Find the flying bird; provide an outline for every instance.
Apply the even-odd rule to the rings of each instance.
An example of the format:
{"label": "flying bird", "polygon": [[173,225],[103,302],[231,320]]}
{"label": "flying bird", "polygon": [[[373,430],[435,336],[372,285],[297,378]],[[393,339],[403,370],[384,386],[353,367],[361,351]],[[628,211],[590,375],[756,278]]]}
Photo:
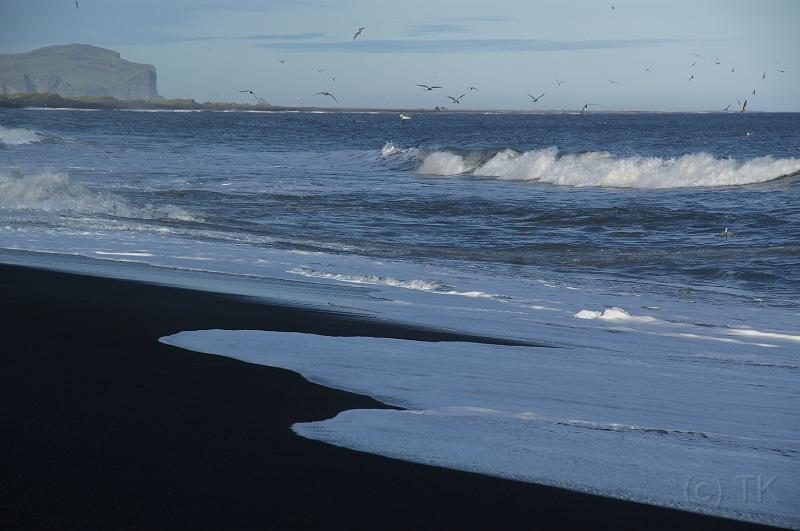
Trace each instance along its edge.
{"label": "flying bird", "polygon": [[735,72],[735,67],[732,67],[731,71],[732,73]]}
{"label": "flying bird", "polygon": [[643,67],[643,70],[647,72],[651,72],[652,70],[648,67]]}
{"label": "flying bird", "polygon": [[75,0],[76,11],[78,8],[79,10],[79,7],[78,0]]}
{"label": "flying bird", "polygon": [[753,89],[752,94],[755,95],[756,95],[756,91],[757,90]]}
{"label": "flying bird", "polygon": [[746,131],[745,135],[746,137],[750,137],[753,133],[752,131]]}
{"label": "flying bird", "polygon": [[715,65],[719,65],[721,64],[718,57],[717,57],[715,61]]}
{"label": "flying bird", "polygon": [[456,104],[460,104],[460,99],[467,95],[466,94],[462,94],[457,98],[450,96],[445,96],[448,98],[454,103]]}
{"label": "flying bird", "polygon": [[592,103],[588,103],[584,105],[580,112],[582,114],[587,111],[588,111],[590,106],[592,106],[597,105]]}
{"label": "flying bird", "polygon": [[785,73],[785,70],[779,69],[776,71],[780,73]]}
{"label": "flying bird", "polygon": [[690,75],[689,79],[687,80],[690,81],[696,77],[694,75]]}
{"label": "flying bird", "polygon": [[608,79],[607,80],[608,82],[613,85],[615,84],[619,84],[620,83],[614,80]]}
{"label": "flying bird", "polygon": [[334,95],[326,91],[322,91],[315,94],[316,95],[322,95],[331,97],[333,100],[338,102],[338,101]]}
{"label": "flying bird", "polygon": [[252,90],[240,90],[237,92],[244,93],[248,93],[254,97],[258,103],[262,103],[262,99],[255,94]]}
{"label": "flying bird", "polygon": [[704,59],[706,58],[700,54],[695,52],[691,54],[699,58]]}
{"label": "flying bird", "polygon": [[526,94],[531,98],[532,102],[536,103],[539,99],[545,95],[545,93],[543,93],[537,97],[534,97],[532,94],[528,93]]}
{"label": "flying bird", "polygon": [[439,89],[443,87],[439,86],[429,86],[422,84],[417,84],[417,86],[422,87],[426,90],[429,91],[431,91],[435,89]]}
{"label": "flying bird", "polygon": [[282,63],[280,64],[285,64],[286,60],[284,59],[278,59],[278,62]]}
{"label": "flying bird", "polygon": [[476,87],[472,86],[470,86],[468,90],[473,91],[480,92]]}
{"label": "flying bird", "polygon": [[410,120],[415,116],[414,114],[400,113],[399,115],[401,122],[401,124],[406,122],[406,121]]}
{"label": "flying bird", "polygon": [[320,74],[324,72],[324,69],[318,69],[318,73]]}
{"label": "flying bird", "polygon": [[692,68],[696,66],[697,62],[698,61],[694,61],[690,66],[690,68]]}
{"label": "flying bird", "polygon": [[356,40],[362,33],[364,29],[367,29],[364,27],[360,27],[353,37],[353,40]]}
{"label": "flying bird", "polygon": [[741,107],[739,112],[746,112],[747,102],[747,100],[745,100],[743,104],[737,98],[737,102],[739,102]]}
{"label": "flying bird", "polygon": [[731,104],[728,104],[723,110],[723,111],[728,112],[729,108],[730,108]]}
{"label": "flying bird", "polygon": [[556,74],[556,76],[555,81],[557,85],[557,86],[561,86],[565,84],[565,82],[563,81],[559,81]]}

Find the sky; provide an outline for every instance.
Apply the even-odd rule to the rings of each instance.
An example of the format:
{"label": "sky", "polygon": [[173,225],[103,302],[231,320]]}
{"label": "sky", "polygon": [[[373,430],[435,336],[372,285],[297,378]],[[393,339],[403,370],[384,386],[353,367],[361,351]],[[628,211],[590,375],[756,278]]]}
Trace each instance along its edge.
{"label": "sky", "polygon": [[[193,98],[199,101],[247,101],[253,97],[238,90],[250,89],[271,104],[388,108],[432,108],[437,105],[465,109],[579,110],[586,103],[596,103],[595,110],[704,111],[738,107],[737,100],[748,99],[748,111],[800,111],[800,31],[800,1],[796,0],[539,0],[352,0],[332,1],[310,0],[80,0],[77,9],[74,0],[0,0],[0,53],[17,53],[55,44],[82,43],[116,50],[127,60],[156,65],[160,95],[169,98]],[[441,85],[443,89],[427,92],[416,84]],[[467,93],[457,106],[446,98]],[[355,42],[352,36],[361,25],[367,28]],[[535,104],[526,94],[546,94]],[[330,91],[339,101],[315,94]]]}

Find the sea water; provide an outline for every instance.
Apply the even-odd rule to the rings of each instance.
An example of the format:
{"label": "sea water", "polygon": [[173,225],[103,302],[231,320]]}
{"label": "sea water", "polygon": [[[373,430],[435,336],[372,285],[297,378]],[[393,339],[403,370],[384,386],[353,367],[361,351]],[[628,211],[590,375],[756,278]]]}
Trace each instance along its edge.
{"label": "sea water", "polygon": [[192,349],[293,369],[322,384],[369,394],[406,411],[349,411],[327,421],[294,426],[299,434],[334,444],[395,457],[661,505],[779,525],[800,526],[800,426],[796,415],[800,392],[800,115],[751,113],[667,114],[520,114],[422,113],[402,125],[396,113],[289,113],[2,110],[0,126],[0,260],[264,296],[378,318],[531,342],[541,347],[421,343],[377,338],[341,338],[253,331],[188,331],[162,340]]}

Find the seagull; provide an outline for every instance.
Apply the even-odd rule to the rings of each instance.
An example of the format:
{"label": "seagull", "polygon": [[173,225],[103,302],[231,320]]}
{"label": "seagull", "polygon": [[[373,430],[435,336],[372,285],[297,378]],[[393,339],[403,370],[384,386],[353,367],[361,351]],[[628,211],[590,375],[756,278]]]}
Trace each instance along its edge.
{"label": "seagull", "polygon": [[651,72],[652,71],[651,69],[647,67],[643,67],[643,70],[647,72]]}
{"label": "seagull", "polygon": [[353,40],[356,40],[362,33],[364,29],[367,29],[364,27],[360,27],[353,37]]}
{"label": "seagull", "polygon": [[618,84],[620,83],[614,80],[608,79],[607,80],[608,82],[613,85],[614,84]]}
{"label": "seagull", "polygon": [[76,10],[80,8],[79,7],[78,0],[75,0]]}
{"label": "seagull", "polygon": [[561,86],[565,84],[565,82],[563,81],[559,81],[556,75],[555,81],[557,85],[557,86]]}
{"label": "seagull", "polygon": [[452,102],[456,104],[460,104],[460,99],[464,97],[467,94],[462,94],[457,98],[450,96],[445,96],[452,100]]}
{"label": "seagull", "polygon": [[480,92],[476,87],[472,86],[470,86],[468,90],[473,91]]}
{"label": "seagull", "polygon": [[399,115],[401,122],[401,124],[405,122],[406,121],[410,120],[416,115],[412,114],[400,113]]}
{"label": "seagull", "polygon": [[765,77],[766,73],[764,71],[762,74],[762,80],[766,78]]}
{"label": "seagull", "polygon": [[286,60],[284,59],[278,59],[278,62],[282,63],[280,64],[285,64]]}
{"label": "seagull", "polygon": [[690,66],[690,68],[692,68],[696,66],[697,62],[698,61],[694,61]]}
{"label": "seagull", "polygon": [[745,135],[746,137],[750,137],[753,133],[752,131],[746,131]]}
{"label": "seagull", "polygon": [[705,57],[698,53],[693,53],[691,54],[699,58],[704,59],[705,59]]}
{"label": "seagull", "polygon": [[752,94],[755,95],[756,95],[756,91],[757,90],[753,89]]}
{"label": "seagull", "polygon": [[715,61],[715,65],[719,65],[721,64],[718,57],[717,57]]}
{"label": "seagull", "polygon": [[696,77],[692,74],[689,78],[688,81],[690,81]]}
{"label": "seagull", "polygon": [[597,104],[589,103],[588,103],[584,105],[580,112],[582,114],[587,111],[588,111],[589,106],[593,106]]}
{"label": "seagull", "polygon": [[536,103],[539,99],[545,95],[545,93],[543,93],[537,97],[534,97],[532,94],[528,93],[526,94],[531,98],[532,102]]}
{"label": "seagull", "polygon": [[443,87],[439,86],[429,86],[422,84],[417,84],[417,86],[422,87],[426,90],[429,91],[431,91],[435,89],[439,89]]}
{"label": "seagull", "polygon": [[743,104],[737,98],[737,102],[739,102],[741,106],[740,111],[741,112],[746,112],[747,102],[747,100],[745,100]]}
{"label": "seagull", "polygon": [[338,101],[334,95],[326,91],[322,91],[315,94],[316,95],[322,95],[331,97],[333,100],[338,102]]}
{"label": "seagull", "polygon": [[324,69],[318,69],[318,73],[320,74],[324,72]]}
{"label": "seagull", "polygon": [[612,11],[616,9],[615,8],[614,4],[611,4],[611,9]]}
{"label": "seagull", "polygon": [[735,67],[732,67],[731,71],[732,73],[735,72]]}
{"label": "seagull", "polygon": [[237,92],[244,93],[248,93],[252,95],[256,100],[259,103],[261,103],[262,99],[255,94],[252,90],[240,90]]}
{"label": "seagull", "polygon": [[733,232],[729,231],[729,229],[730,228],[726,227],[723,232],[719,234],[719,236],[724,238],[727,239],[733,236],[734,234]]}
{"label": "seagull", "polygon": [[723,110],[723,111],[728,112],[729,108],[730,108],[731,104],[728,104]]}
{"label": "seagull", "polygon": [[780,73],[785,73],[785,70],[779,69],[776,71]]}

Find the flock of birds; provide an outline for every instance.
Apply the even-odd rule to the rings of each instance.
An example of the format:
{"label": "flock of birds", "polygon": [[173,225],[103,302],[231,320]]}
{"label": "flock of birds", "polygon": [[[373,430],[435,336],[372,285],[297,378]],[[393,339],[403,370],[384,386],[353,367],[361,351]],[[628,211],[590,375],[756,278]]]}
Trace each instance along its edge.
{"label": "flock of birds", "polygon": [[[476,87],[470,86],[466,92],[457,97],[446,95],[452,104],[460,104],[462,99],[471,91],[480,92]],[[265,103],[253,90],[246,89],[237,92],[250,94],[258,104]],[[428,92],[443,88],[442,86],[436,85],[417,84],[417,86]],[[738,112],[746,112],[749,99],[745,98],[743,102],[737,98]],[[335,95],[328,91],[318,91],[315,96],[329,97],[336,102],[339,102]],[[527,93],[531,103],[536,103],[547,94],[543,92],[537,96]],[[402,124],[414,117],[412,113],[401,113],[400,118]],[[359,27],[352,37],[353,42],[362,35],[366,27]],[[598,105],[594,103],[585,103],[579,112],[582,114],[589,111],[589,107]],[[556,73],[555,82],[557,87],[564,86],[566,82],[559,79]],[[704,60],[707,58],[698,52],[691,53],[697,59]],[[692,72],[686,82],[690,82],[697,78]],[[721,109],[725,112],[729,112],[732,102]],[[618,85],[619,81],[607,79],[610,85]],[[694,69],[699,62],[695,59],[689,67]],[[722,64],[717,56],[714,62],[715,67]],[[643,67],[643,71],[650,72],[654,71],[649,67]],[[438,111],[446,109],[437,105],[433,110]],[[775,70],[781,74],[786,73],[784,69],[779,68]],[[761,80],[766,80],[766,71],[762,72]],[[74,0],[76,9],[80,9],[78,0]],[[285,64],[287,59],[277,59],[281,64]],[[735,74],[735,66],[731,66],[731,72]],[[756,88],[751,91],[752,96],[756,95]],[[616,9],[615,5],[611,4],[612,13]],[[325,69],[319,69],[318,73],[323,74]],[[747,131],[747,136],[751,136],[752,132]],[[335,76],[331,80],[335,83]]]}
{"label": "flock of birds", "polygon": [[[451,104],[458,105],[470,92],[480,92],[476,86],[470,86],[465,92],[457,96],[445,95]],[[441,85],[425,84],[420,83],[416,85],[426,92],[431,92],[444,89]],[[707,57],[695,51],[692,55],[695,59],[688,68],[694,69],[700,61],[705,61]],[[537,95],[527,92],[530,103],[538,103],[547,93],[543,92]],[[323,90],[313,94],[317,96],[327,97],[338,103],[338,100],[332,92]],[[748,103],[747,97],[742,101],[737,98],[738,106],[738,112],[746,112]],[[257,103],[265,103],[253,90],[239,90],[240,93],[249,93]],[[411,119],[416,115],[411,113],[400,113],[401,124]],[[582,114],[590,111],[590,107],[598,105],[594,103],[585,103],[578,112]],[[359,27],[353,35],[352,40],[357,40],[367,28]],[[556,73],[554,80],[556,87],[561,87],[567,83],[561,80]],[[607,78],[608,83],[612,86],[620,84],[620,81]],[[726,112],[730,111],[733,104],[729,103],[720,110]],[[691,82],[697,78],[695,73],[690,73],[687,82]],[[652,67],[643,67],[642,70],[646,72],[653,72]],[[446,108],[438,105],[433,110],[438,111],[446,110]],[[714,66],[721,66],[718,56],[714,62]],[[280,58],[278,62],[285,65],[286,59]],[[766,70],[761,75],[762,80],[766,80]],[[785,70],[778,68],[777,73],[785,73]],[[754,97],[757,91],[753,88],[751,93]],[[325,69],[319,69],[318,73],[323,74]],[[610,9],[613,11],[617,8],[612,4]],[[735,72],[735,66],[731,66],[731,72]],[[332,81],[335,82],[335,77],[331,77]]]}

